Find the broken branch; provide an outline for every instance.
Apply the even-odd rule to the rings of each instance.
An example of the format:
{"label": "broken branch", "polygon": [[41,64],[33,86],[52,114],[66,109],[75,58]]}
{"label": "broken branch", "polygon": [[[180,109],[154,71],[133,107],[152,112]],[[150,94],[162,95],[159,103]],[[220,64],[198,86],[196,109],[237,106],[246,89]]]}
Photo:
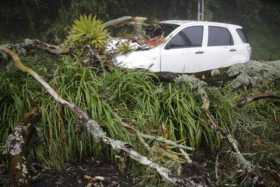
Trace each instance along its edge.
{"label": "broken branch", "polygon": [[[37,39],[31,40],[33,39],[25,39],[24,42],[16,44],[6,44],[4,48],[14,48],[20,51],[22,51],[22,49],[31,49],[33,48],[42,50],[54,55],[64,55],[69,53],[71,51],[67,48],[65,48],[57,45],[49,44],[45,42],[41,41]],[[1,47],[3,48],[3,46]]]}
{"label": "broken branch", "polygon": [[202,101],[202,109],[204,112],[210,123],[212,128],[216,130],[224,136],[225,136],[235,152],[235,156],[238,161],[239,165],[246,171],[250,172],[253,171],[253,166],[242,154],[239,149],[238,144],[236,140],[231,134],[228,129],[223,129],[219,126],[214,117],[211,113],[209,109],[210,107],[210,100],[207,93],[205,89],[206,83],[195,77],[186,75],[177,78],[176,81],[178,83],[182,82],[186,82],[190,84],[191,88],[196,90]]}
{"label": "broken branch", "polygon": [[45,80],[30,68],[23,65],[18,55],[9,49],[3,48],[1,50],[8,54],[12,58],[14,62],[16,67],[22,71],[30,75],[41,84],[53,99],[58,103],[68,108],[73,112],[78,115],[79,118],[83,123],[88,133],[92,135],[97,142],[101,142],[110,146],[115,150],[123,151],[132,159],[143,165],[156,170],[159,175],[166,181],[175,185],[199,186],[204,186],[189,179],[182,179],[171,174],[170,170],[150,160],[146,157],[140,154],[131,147],[131,146],[124,142],[119,140],[115,140],[107,136],[99,123],[89,117],[87,113],[82,110],[74,104],[62,98]]}
{"label": "broken branch", "polygon": [[124,16],[119,18],[118,18],[105,22],[104,25],[106,27],[114,26],[122,23],[131,21],[132,19],[132,17],[130,16]]}
{"label": "broken branch", "polygon": [[121,24],[128,23],[132,21],[136,23],[136,24],[140,23],[140,24],[144,22],[147,18],[143,17],[136,17],[128,16],[124,16],[122,17],[118,17],[120,18],[113,19],[104,23],[105,28],[106,27],[115,26]]}
{"label": "broken branch", "polygon": [[243,98],[239,101],[237,105],[238,107],[242,107],[253,102],[255,102],[260,100],[269,99],[276,100],[280,100],[280,96],[274,95],[276,94],[271,93],[267,92],[269,93],[261,93],[254,96],[248,96]]}
{"label": "broken branch", "polygon": [[10,163],[9,171],[11,178],[11,185],[17,187],[27,187],[31,186],[30,182],[30,178],[27,165],[26,156],[27,152],[26,149],[32,137],[34,131],[34,127],[33,125],[38,119],[40,115],[40,114],[37,108],[34,108],[31,112],[24,115],[24,117],[23,121],[16,126],[11,134],[8,136],[6,144],[7,153],[9,157]]}
{"label": "broken branch", "polygon": [[176,143],[177,142],[172,141],[162,137],[145,134],[141,132],[132,126],[122,121],[122,119],[115,113],[112,114],[118,119],[122,126],[135,132],[137,135],[142,137],[142,138],[163,143],[170,145],[176,148],[180,148],[180,149],[193,151],[194,149],[191,147]]}

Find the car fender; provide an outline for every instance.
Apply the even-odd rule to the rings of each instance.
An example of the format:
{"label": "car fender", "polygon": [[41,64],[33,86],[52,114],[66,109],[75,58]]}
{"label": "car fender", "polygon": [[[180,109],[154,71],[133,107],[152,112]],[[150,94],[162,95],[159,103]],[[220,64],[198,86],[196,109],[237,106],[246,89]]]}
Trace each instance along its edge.
{"label": "car fender", "polygon": [[127,54],[121,55],[116,56],[113,60],[113,63],[117,66],[124,68],[131,69],[146,69],[153,72],[159,72],[160,70],[160,52],[159,48],[152,48],[154,49],[147,50],[135,51]]}

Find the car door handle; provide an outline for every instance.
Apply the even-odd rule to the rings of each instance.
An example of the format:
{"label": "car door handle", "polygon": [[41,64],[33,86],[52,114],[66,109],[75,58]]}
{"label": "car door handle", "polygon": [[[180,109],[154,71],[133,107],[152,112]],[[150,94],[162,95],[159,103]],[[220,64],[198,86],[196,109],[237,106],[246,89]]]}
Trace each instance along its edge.
{"label": "car door handle", "polygon": [[204,54],[204,51],[196,51],[195,54]]}
{"label": "car door handle", "polygon": [[232,52],[236,52],[238,50],[234,49],[231,49],[228,51]]}

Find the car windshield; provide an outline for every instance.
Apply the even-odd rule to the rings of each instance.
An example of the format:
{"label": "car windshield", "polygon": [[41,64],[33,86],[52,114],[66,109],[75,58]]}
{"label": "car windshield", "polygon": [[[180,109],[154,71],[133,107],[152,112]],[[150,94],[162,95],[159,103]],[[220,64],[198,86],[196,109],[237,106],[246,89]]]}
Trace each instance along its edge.
{"label": "car windshield", "polygon": [[161,23],[161,24],[154,26],[156,25],[152,25],[146,28],[146,32],[145,33],[151,38],[162,37],[160,36],[166,37],[173,31],[178,27],[179,27],[179,25],[171,24]]}
{"label": "car windshield", "polygon": [[164,37],[166,37],[173,31],[177,28],[179,27],[179,25],[171,24],[160,24],[160,26],[162,30]]}

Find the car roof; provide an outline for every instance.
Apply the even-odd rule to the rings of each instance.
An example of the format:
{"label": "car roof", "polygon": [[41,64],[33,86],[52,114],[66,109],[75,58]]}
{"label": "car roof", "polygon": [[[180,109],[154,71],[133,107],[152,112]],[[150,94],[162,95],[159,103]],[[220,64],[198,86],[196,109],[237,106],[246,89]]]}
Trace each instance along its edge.
{"label": "car roof", "polygon": [[159,22],[163,24],[168,24],[181,25],[192,22],[193,21],[187,20],[164,20]]}
{"label": "car roof", "polygon": [[217,22],[203,21],[187,20],[164,20],[159,23],[166,24],[171,24],[181,26],[185,24],[193,23],[200,24],[198,23],[205,24],[225,26],[232,26],[241,28],[240,27],[242,26],[227,23]]}

